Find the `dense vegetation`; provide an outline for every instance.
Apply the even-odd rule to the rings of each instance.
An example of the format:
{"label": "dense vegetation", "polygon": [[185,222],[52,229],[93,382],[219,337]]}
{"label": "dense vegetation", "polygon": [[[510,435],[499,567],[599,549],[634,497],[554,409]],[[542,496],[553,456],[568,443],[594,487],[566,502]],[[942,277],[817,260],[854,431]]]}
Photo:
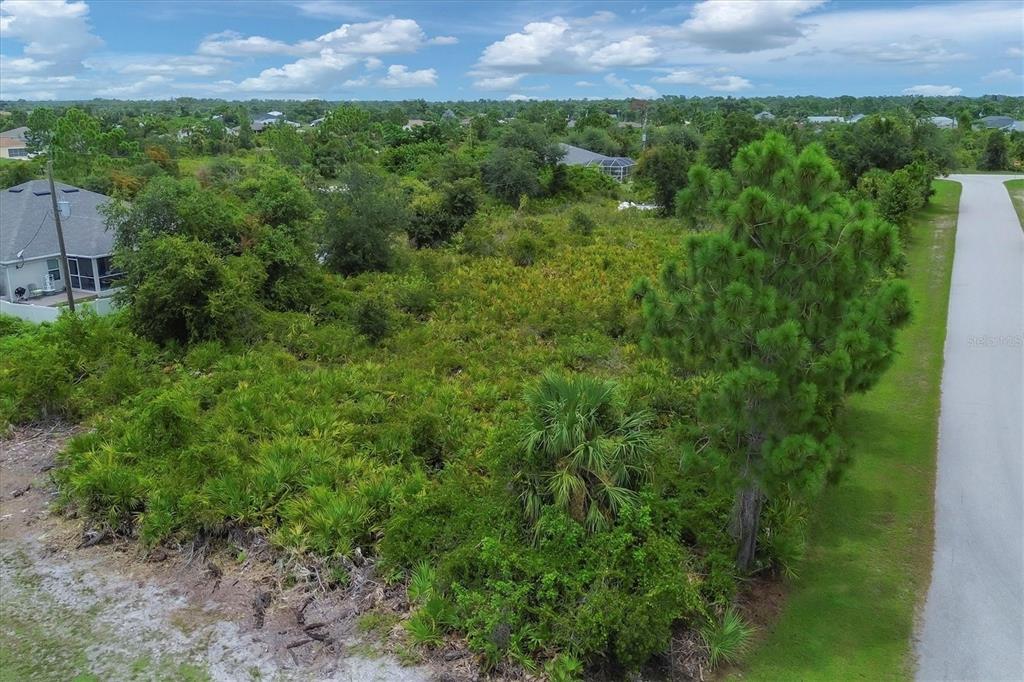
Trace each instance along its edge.
{"label": "dense vegetation", "polygon": [[[939,130],[901,109],[828,130],[759,121],[730,106],[683,123],[695,99],[651,103],[651,146],[640,154],[640,131],[614,125],[606,103],[580,110],[571,133],[558,103],[518,104],[514,120],[501,119],[502,105],[465,105],[466,123],[426,107],[436,123],[404,130],[411,108],[305,103],[307,116],[327,114],[316,128],[271,127],[257,135],[246,127],[253,106],[207,115],[221,105],[193,101],[107,108],[31,111],[34,145],[48,150],[60,179],[117,196],[106,217],[115,235],[123,309],[113,317],[70,316],[37,328],[4,318],[0,334],[0,421],[15,422],[54,416],[86,421],[92,428],[71,442],[58,473],[63,503],[93,524],[152,546],[251,527],[298,561],[326,561],[339,588],[346,583],[340,558],[356,551],[375,558],[388,581],[407,581],[415,612],[407,626],[411,640],[428,647],[457,631],[490,667],[509,660],[569,677],[584,663],[636,668],[665,651],[675,627],[703,633],[716,659],[730,660],[746,635],[731,605],[749,573],[787,572],[802,555],[807,512],[824,486],[840,474],[848,453],[835,428],[847,395],[870,388],[891,361],[895,331],[908,317],[900,233],[909,212],[929,199],[931,174],[955,167],[984,133]],[[640,156],[637,179],[620,186],[596,170],[560,165],[560,139]],[[617,199],[658,202],[659,212],[616,211]],[[6,173],[32,173],[30,162]]]}

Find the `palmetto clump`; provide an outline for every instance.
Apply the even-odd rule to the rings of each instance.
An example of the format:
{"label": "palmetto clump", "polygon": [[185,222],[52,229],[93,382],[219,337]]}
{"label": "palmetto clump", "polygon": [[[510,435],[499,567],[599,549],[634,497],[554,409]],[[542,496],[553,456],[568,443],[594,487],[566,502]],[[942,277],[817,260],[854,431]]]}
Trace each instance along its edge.
{"label": "palmetto clump", "polygon": [[615,384],[588,377],[564,377],[548,373],[526,396],[529,409],[529,421],[522,443],[523,459],[517,478],[523,487],[522,497],[528,518],[535,523],[545,506],[552,505],[562,509],[592,532],[606,528],[622,509],[636,502],[638,487],[646,480],[648,473],[645,458],[651,447],[651,437],[647,428],[652,416],[644,411],[625,415],[618,403]]}

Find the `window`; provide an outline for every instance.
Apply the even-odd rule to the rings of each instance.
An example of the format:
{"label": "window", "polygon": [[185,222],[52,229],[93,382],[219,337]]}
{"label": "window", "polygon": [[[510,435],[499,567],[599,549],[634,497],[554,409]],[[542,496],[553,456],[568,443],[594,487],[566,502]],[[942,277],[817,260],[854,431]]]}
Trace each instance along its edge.
{"label": "window", "polygon": [[97,259],[97,268],[99,276],[101,290],[105,290],[109,289],[123,276],[122,272],[114,268],[111,261],[111,257],[105,256]]}
{"label": "window", "polygon": [[55,259],[47,259],[47,270],[51,281],[56,282],[61,281],[61,271],[59,259],[53,258]]}
{"label": "window", "polygon": [[26,158],[28,155],[28,148],[8,148],[8,158]]}
{"label": "window", "polygon": [[96,287],[93,272],[92,260],[87,258],[81,258],[69,257],[68,260],[71,287],[73,288],[91,291],[95,291]]}

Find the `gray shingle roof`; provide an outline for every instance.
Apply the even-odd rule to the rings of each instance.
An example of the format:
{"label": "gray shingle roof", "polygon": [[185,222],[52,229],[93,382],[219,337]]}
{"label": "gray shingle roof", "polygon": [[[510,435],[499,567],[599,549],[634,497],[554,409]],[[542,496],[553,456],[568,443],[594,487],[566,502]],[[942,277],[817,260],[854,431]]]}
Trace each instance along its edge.
{"label": "gray shingle roof", "polygon": [[565,152],[565,156],[561,159],[561,163],[568,165],[587,165],[592,162],[601,161],[610,158],[604,155],[593,152],[576,146],[560,143],[559,145]]}
{"label": "gray shingle roof", "polygon": [[987,116],[980,119],[980,123],[987,128],[1005,128],[1011,126],[1015,120],[1008,116],[1003,116],[995,115],[993,116]]}
{"label": "gray shingle roof", "polygon": [[16,128],[0,132],[0,137],[16,139],[24,141],[26,140],[26,136],[29,130],[27,126],[22,126]]}
{"label": "gray shingle roof", "polygon": [[[18,252],[24,250],[22,258],[26,260],[56,254],[59,248],[52,216],[52,208],[48,182],[44,180],[33,180],[8,189],[0,190],[0,262],[7,263],[18,261]],[[70,217],[62,219],[67,254],[92,257],[111,254],[114,235],[106,230],[104,219],[98,208],[110,200],[107,196],[56,182],[58,201],[67,200],[70,204]]]}

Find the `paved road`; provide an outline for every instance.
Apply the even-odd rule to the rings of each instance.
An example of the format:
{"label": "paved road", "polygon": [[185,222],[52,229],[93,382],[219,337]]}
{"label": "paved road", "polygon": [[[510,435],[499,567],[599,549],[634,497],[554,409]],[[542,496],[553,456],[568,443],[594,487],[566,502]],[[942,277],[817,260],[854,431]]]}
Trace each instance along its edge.
{"label": "paved road", "polygon": [[917,643],[918,680],[1024,680],[1024,479],[1021,472],[1024,455],[1024,295],[1024,236],[1003,182],[1010,176],[958,175],[950,178],[963,184],[951,287],[940,415],[933,572]]}

